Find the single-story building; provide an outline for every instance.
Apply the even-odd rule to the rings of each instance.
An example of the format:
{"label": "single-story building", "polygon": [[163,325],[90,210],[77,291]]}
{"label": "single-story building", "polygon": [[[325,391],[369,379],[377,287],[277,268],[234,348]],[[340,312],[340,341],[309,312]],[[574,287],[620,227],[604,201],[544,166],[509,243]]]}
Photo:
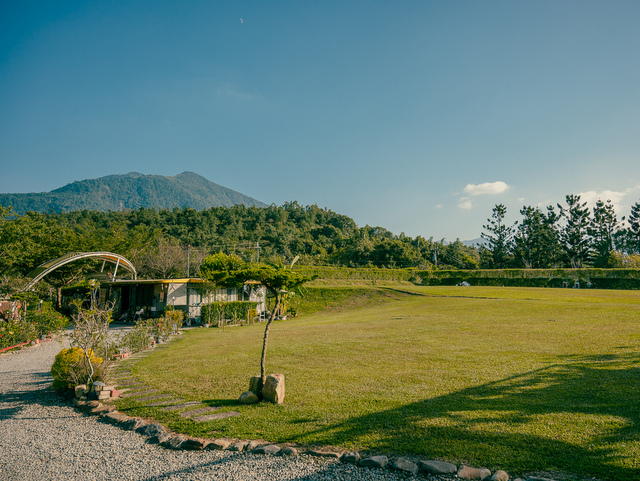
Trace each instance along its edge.
{"label": "single-story building", "polygon": [[199,321],[201,305],[217,302],[249,301],[258,303],[256,310],[258,315],[266,309],[266,288],[256,283],[248,282],[240,289],[233,287],[208,289],[206,281],[200,278],[128,280],[117,279],[112,281],[102,282],[100,290],[100,303],[114,302],[114,315],[116,319],[131,321],[140,316],[145,317],[161,317],[168,307],[181,310],[187,314],[189,320]]}

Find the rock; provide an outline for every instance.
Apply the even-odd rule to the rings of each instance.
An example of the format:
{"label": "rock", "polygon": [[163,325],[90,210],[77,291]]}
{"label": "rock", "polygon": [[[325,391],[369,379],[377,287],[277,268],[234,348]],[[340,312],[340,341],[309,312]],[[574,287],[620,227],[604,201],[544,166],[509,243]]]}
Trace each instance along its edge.
{"label": "rock", "polygon": [[152,444],[160,444],[164,443],[170,439],[172,436],[168,433],[163,433],[165,434],[161,434],[154,436],[152,436],[147,439],[147,443]]}
{"label": "rock", "polygon": [[238,400],[239,404],[254,404],[259,402],[260,400],[258,396],[252,391],[245,391],[245,392],[241,394]]}
{"label": "rock", "polygon": [[82,384],[75,387],[74,392],[75,390],[75,396],[78,400],[82,397],[86,396],[89,391],[89,390],[86,384]]}
{"label": "rock", "polygon": [[240,441],[227,448],[231,451],[243,452],[247,447],[249,443],[249,441]]}
{"label": "rock", "polygon": [[309,449],[306,454],[319,457],[335,458],[337,459],[341,457],[342,453],[330,448],[321,448],[319,449]]}
{"label": "rock", "polygon": [[418,465],[404,458],[398,458],[392,463],[392,467],[396,470],[413,474],[417,474],[418,470]]}
{"label": "rock", "polygon": [[180,449],[182,445],[186,440],[185,436],[178,434],[171,436],[167,439],[161,442],[160,441],[160,445],[166,448],[171,449]]}
{"label": "rock", "polygon": [[435,475],[439,475],[452,474],[456,473],[458,469],[456,465],[447,462],[431,460],[425,461],[419,461],[418,465],[420,469],[428,474]]}
{"label": "rock", "polygon": [[262,445],[270,444],[265,441],[254,440],[250,440],[246,446],[244,451],[250,451],[259,446],[264,446]]}
{"label": "rock", "polygon": [[282,404],[285,396],[285,379],[284,374],[277,373],[267,376],[262,391],[262,396],[264,400],[277,404]]}
{"label": "rock", "polygon": [[126,430],[128,430],[137,431],[138,429],[146,424],[144,420],[140,418],[136,417],[130,417],[130,418],[121,423],[122,428]]}
{"label": "rock", "polygon": [[167,433],[167,429],[163,425],[159,423],[150,423],[139,427],[135,431],[143,435],[150,437],[155,436],[159,436]]}
{"label": "rock", "polygon": [[293,456],[298,456],[298,450],[294,447],[290,446],[286,446],[280,450],[278,454],[280,455]]}
{"label": "rock", "polygon": [[526,481],[556,481],[550,478],[548,478],[533,476],[529,476]]}
{"label": "rock", "polygon": [[253,392],[258,398],[260,401],[262,398],[262,390],[263,386],[262,379],[260,376],[254,376],[250,378],[249,391]]}
{"label": "rock", "polygon": [[478,479],[482,480],[491,476],[490,470],[483,468],[477,468],[461,465],[457,473],[458,478],[470,480],[474,479]]}
{"label": "rock", "polygon": [[210,440],[202,438],[187,437],[181,445],[181,449],[190,450],[202,450],[206,448],[210,444]]}
{"label": "rock", "polygon": [[106,406],[101,404],[101,405],[95,408],[91,409],[90,414],[102,416],[108,413],[116,411],[116,407],[111,405],[112,406]]}
{"label": "rock", "polygon": [[251,453],[256,454],[269,454],[273,455],[278,454],[281,450],[282,449],[278,446],[273,444],[266,444],[268,445],[259,446],[251,450]]}
{"label": "rock", "polygon": [[491,476],[490,481],[509,481],[509,474],[502,470],[498,470]]}
{"label": "rock", "polygon": [[212,450],[224,450],[228,449],[231,444],[231,441],[224,439],[215,439],[210,441],[207,445],[207,449]]}
{"label": "rock", "polygon": [[120,391],[116,389],[113,389],[110,391],[112,399],[113,398],[116,398],[120,396]]}
{"label": "rock", "polygon": [[91,401],[87,401],[83,406],[83,410],[89,411],[97,407],[101,406],[101,404],[99,401],[95,400],[89,400]]}
{"label": "rock", "polygon": [[386,456],[373,456],[368,458],[362,459],[358,464],[363,467],[368,467],[383,468],[387,465],[389,461]]}
{"label": "rock", "polygon": [[106,413],[102,418],[103,420],[111,424],[121,425],[131,417],[117,411],[112,411],[114,412]]}
{"label": "rock", "polygon": [[351,464],[356,464],[360,461],[361,457],[359,453],[357,452],[346,452],[341,456],[340,460],[343,462]]}

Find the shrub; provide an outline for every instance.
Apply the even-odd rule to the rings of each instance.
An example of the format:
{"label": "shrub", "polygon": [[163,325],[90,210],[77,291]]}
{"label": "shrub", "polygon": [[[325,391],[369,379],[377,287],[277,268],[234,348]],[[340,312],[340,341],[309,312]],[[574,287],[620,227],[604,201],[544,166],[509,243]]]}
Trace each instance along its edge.
{"label": "shrub", "polygon": [[119,346],[132,352],[136,352],[141,351],[150,346],[154,328],[154,323],[158,320],[150,319],[142,320],[137,321],[133,329],[129,330],[125,335],[121,337],[119,342]]}
{"label": "shrub", "polygon": [[8,347],[33,340],[45,335],[55,332],[59,329],[64,329],[68,324],[68,319],[62,315],[50,309],[46,309],[42,311],[30,312],[25,316],[5,321],[0,321],[0,348]]}
{"label": "shrub", "polygon": [[52,309],[43,309],[45,310],[33,312],[29,314],[29,320],[35,324],[36,335],[39,337],[44,335],[48,335],[55,332],[66,328],[69,323],[68,318]]}
{"label": "shrub", "polygon": [[57,390],[72,388],[77,385],[87,383],[98,380],[104,380],[103,360],[95,356],[92,350],[85,351],[78,347],[63,349],[56,357],[51,369],[51,375],[54,379],[53,388]]}
{"label": "shrub", "polygon": [[250,316],[251,312],[255,312],[257,306],[257,302],[239,301],[235,301],[233,302],[219,302],[203,305],[201,308],[201,315],[200,319],[203,324],[209,322],[213,325],[220,325],[224,320],[240,321],[245,320]]}

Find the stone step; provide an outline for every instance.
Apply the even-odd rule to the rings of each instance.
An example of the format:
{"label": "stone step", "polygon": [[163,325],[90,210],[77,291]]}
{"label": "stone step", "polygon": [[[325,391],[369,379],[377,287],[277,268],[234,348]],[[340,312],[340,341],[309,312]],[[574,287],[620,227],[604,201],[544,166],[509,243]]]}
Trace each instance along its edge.
{"label": "stone step", "polygon": [[118,386],[125,387],[140,386],[144,384],[141,381],[133,379],[130,380],[130,382],[119,380],[121,379],[116,379],[116,383]]}
{"label": "stone step", "polygon": [[161,409],[163,411],[176,411],[182,409],[186,409],[193,406],[202,405],[202,403],[198,401],[190,401],[188,402],[184,402],[184,403],[166,407]]}
{"label": "stone step", "polygon": [[185,401],[183,399],[173,398],[170,399],[167,399],[156,402],[146,404],[146,405],[151,407],[167,405],[172,405],[182,403]]}
{"label": "stone step", "polygon": [[186,418],[191,418],[194,416],[196,416],[204,414],[209,414],[214,412],[218,410],[220,408],[214,407],[202,407],[202,408],[185,411],[179,413],[180,416]]}
{"label": "stone step", "polygon": [[204,422],[208,421],[221,419],[238,416],[241,414],[235,411],[228,411],[228,412],[209,414],[200,416],[192,417],[191,419],[197,422]]}
{"label": "stone step", "polygon": [[159,394],[157,395],[133,398],[136,402],[145,403],[147,402],[145,401],[156,401],[156,400],[172,398],[173,396],[170,394]]}
{"label": "stone step", "polygon": [[123,397],[135,397],[142,396],[147,394],[156,393],[160,391],[157,389],[145,389],[147,390],[139,391],[128,391],[123,394]]}

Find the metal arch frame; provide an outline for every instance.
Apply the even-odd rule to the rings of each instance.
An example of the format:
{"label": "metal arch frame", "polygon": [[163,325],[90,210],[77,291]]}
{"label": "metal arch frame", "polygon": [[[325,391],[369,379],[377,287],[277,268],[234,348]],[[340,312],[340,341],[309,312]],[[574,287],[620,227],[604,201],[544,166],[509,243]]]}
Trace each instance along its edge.
{"label": "metal arch frame", "polygon": [[121,255],[109,252],[72,252],[53,260],[43,263],[27,275],[33,279],[25,286],[24,291],[32,289],[37,282],[59,267],[74,261],[89,258],[98,258],[103,260],[102,270],[103,272],[106,261],[113,262],[116,266],[111,277],[113,282],[115,279],[118,267],[121,265],[132,273],[135,279],[137,279],[137,272],[134,266],[128,259]]}

